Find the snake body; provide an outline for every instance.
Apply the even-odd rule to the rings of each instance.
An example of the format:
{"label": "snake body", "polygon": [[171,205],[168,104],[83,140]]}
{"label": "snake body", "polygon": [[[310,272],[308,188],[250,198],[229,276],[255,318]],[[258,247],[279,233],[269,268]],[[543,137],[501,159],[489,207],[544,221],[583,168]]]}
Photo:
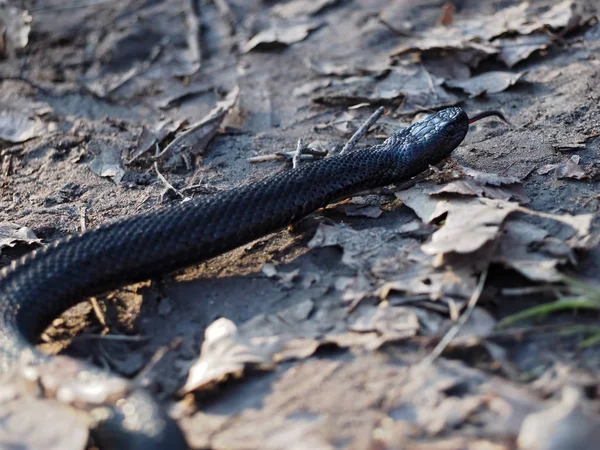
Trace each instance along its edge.
{"label": "snake body", "polygon": [[[30,366],[43,366],[56,358],[39,353],[34,347],[37,337],[58,315],[83,299],[130,283],[151,278],[197,263],[235,248],[290,224],[335,200],[363,190],[409,179],[448,156],[463,140],[469,128],[469,119],[463,110],[455,107],[444,110],[395,133],[381,144],[301,166],[239,187],[105,225],[67,238],[30,253],[4,270],[0,282],[0,372],[5,373],[17,370],[25,363]],[[101,449],[187,449],[182,432],[148,393],[135,388],[107,406],[92,432]],[[105,380],[116,376],[81,361],[71,360],[77,367],[80,380]]]}

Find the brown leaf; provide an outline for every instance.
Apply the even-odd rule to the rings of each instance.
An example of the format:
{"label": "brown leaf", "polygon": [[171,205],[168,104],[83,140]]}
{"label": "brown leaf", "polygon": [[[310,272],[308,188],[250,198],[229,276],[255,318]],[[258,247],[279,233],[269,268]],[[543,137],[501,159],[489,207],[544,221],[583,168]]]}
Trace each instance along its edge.
{"label": "brown leaf", "polygon": [[187,380],[179,392],[182,395],[193,391],[211,386],[227,378],[241,376],[247,366],[251,366],[266,369],[272,367],[271,351],[266,347],[253,346],[245,339],[239,335],[238,330],[234,323],[227,319],[221,318],[214,322],[206,329],[200,357],[189,369]]}
{"label": "brown leaf", "polygon": [[554,170],[557,179],[575,179],[580,180],[588,176],[586,172],[579,165],[580,157],[577,155],[572,155],[571,157],[567,158],[558,164],[548,164],[538,169],[536,172],[542,175],[546,174]]}
{"label": "brown leaf", "polygon": [[526,72],[517,73],[498,71],[490,71],[465,80],[450,80],[445,82],[446,85],[453,88],[459,88],[470,95],[472,98],[483,94],[491,94],[501,92],[520,81]]}
{"label": "brown leaf", "polygon": [[536,52],[547,49],[553,42],[551,38],[546,34],[533,34],[531,35],[521,35],[514,37],[501,38],[494,41],[499,50],[499,59],[505,63],[510,68],[514,66],[520,62],[525,60]]}
{"label": "brown leaf", "polygon": [[[493,261],[514,269],[529,279],[535,281],[554,282],[560,280],[560,274],[557,269],[558,264],[568,261],[564,257],[559,259],[544,252],[540,245],[550,235],[547,231],[532,224],[521,221],[515,220],[506,222],[503,228],[504,232],[500,240],[493,258]],[[537,244],[537,249],[533,244]]]}
{"label": "brown leaf", "polygon": [[431,241],[421,246],[424,252],[431,255],[443,254],[451,252],[462,253],[471,253],[479,249],[487,243],[496,239],[503,223],[508,215],[515,211],[518,205],[510,202],[491,201],[486,204],[455,205],[450,203],[447,208],[447,216],[443,227],[432,235]]}
{"label": "brown leaf", "polygon": [[44,122],[32,112],[30,113],[18,111],[7,108],[5,109],[0,103],[0,140],[2,140],[14,143],[24,142],[30,139],[41,136],[57,128],[52,124],[47,124]]}
{"label": "brown leaf", "polygon": [[38,238],[32,230],[27,227],[22,226],[9,222],[0,222],[0,253],[4,247],[13,247],[19,243],[24,243],[28,245],[41,243],[41,239]]}
{"label": "brown leaf", "polygon": [[225,99],[217,103],[215,107],[204,117],[199,121],[189,126],[187,130],[178,136],[164,149],[160,152],[159,157],[167,160],[167,166],[173,158],[177,158],[179,154],[185,151],[190,151],[195,155],[201,155],[204,151],[210,142],[217,133],[220,126],[225,117],[233,107],[238,99],[240,90],[237,85],[233,90],[229,92]]}
{"label": "brown leaf", "polygon": [[323,24],[319,22],[310,22],[293,25],[279,26],[274,26],[258,33],[245,43],[241,47],[242,52],[245,53],[256,50],[281,46],[287,46],[305,39],[313,31],[320,27]]}
{"label": "brown leaf", "polygon": [[115,140],[102,138],[93,138],[88,144],[87,149],[94,156],[89,165],[90,170],[98,176],[103,177],[110,178],[114,183],[119,184],[126,173],[121,164],[121,157],[122,147],[120,142]]}
{"label": "brown leaf", "polygon": [[288,19],[304,16],[312,16],[317,14],[327,8],[336,5],[340,0],[294,0],[294,1],[286,3],[274,5],[271,11],[283,18]]}

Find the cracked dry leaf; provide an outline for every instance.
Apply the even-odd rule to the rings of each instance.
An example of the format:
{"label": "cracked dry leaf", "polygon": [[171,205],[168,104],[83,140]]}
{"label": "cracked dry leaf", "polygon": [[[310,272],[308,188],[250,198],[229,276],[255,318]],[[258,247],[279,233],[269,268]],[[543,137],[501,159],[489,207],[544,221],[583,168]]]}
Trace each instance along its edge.
{"label": "cracked dry leaf", "polygon": [[55,124],[48,124],[44,122],[32,112],[30,113],[13,110],[6,108],[0,108],[0,140],[8,141],[12,143],[19,143],[24,142],[33,138],[41,136],[56,129]]}
{"label": "cracked dry leaf", "polygon": [[477,271],[470,264],[474,258],[470,257],[460,265],[456,264],[437,269],[432,266],[431,261],[427,264],[417,265],[403,272],[397,277],[384,283],[377,291],[377,295],[382,299],[388,299],[393,292],[397,292],[408,295],[416,295],[425,294],[432,300],[439,300],[446,296],[462,298],[468,298],[476,287],[477,279]]}
{"label": "cracked dry leaf", "polygon": [[342,77],[366,75],[371,75],[379,77],[385,74],[391,70],[388,61],[383,61],[361,65],[354,63],[337,63],[325,61],[319,61],[308,59],[306,62],[309,68],[318,75],[329,76],[337,76]]}
{"label": "cracked dry leaf", "polygon": [[[429,195],[437,190],[437,186],[432,182],[423,182],[403,191],[395,192],[395,196],[402,201],[404,205],[413,210],[418,217],[425,223],[430,223],[446,212],[441,209],[437,205],[448,200],[440,200]],[[466,204],[474,203],[475,199],[462,200]]]}
{"label": "cracked dry leaf", "polygon": [[115,184],[119,184],[126,173],[121,164],[121,155],[122,147],[119,142],[108,139],[96,138],[92,138],[87,146],[87,150],[93,154],[93,158],[89,165],[90,170],[98,176],[103,177],[110,178]]}
{"label": "cracked dry leaf", "polygon": [[240,91],[239,86],[234,87],[223,100],[218,102],[212,110],[198,122],[189,125],[188,129],[179,135],[172,141],[160,152],[159,157],[165,161],[165,166],[167,169],[176,165],[176,161],[182,152],[190,151],[195,155],[201,155],[217,133],[224,119],[236,103],[238,99]]}
{"label": "cracked dry leaf", "polygon": [[376,84],[374,91],[369,98],[373,101],[384,101],[402,98],[402,103],[398,111],[406,114],[424,110],[436,109],[455,105],[459,99],[452,93],[446,90],[443,86],[443,79],[429,73],[421,64],[417,66],[408,68],[400,66],[393,67],[391,72],[383,79]]}
{"label": "cracked dry leaf", "polygon": [[8,247],[13,247],[19,243],[24,243],[28,245],[35,244],[41,244],[41,241],[30,228],[9,222],[0,222],[0,254],[3,248]]}
{"label": "cracked dry leaf", "polygon": [[303,16],[312,16],[317,14],[327,8],[338,4],[340,0],[294,0],[294,1],[282,4],[276,4],[271,8],[271,12],[276,14],[281,17],[287,19]]}
{"label": "cracked dry leaf", "polygon": [[264,370],[272,367],[271,355],[267,348],[261,348],[249,344],[245,338],[241,337],[235,324],[228,319],[220,318],[207,327],[200,357],[189,369],[187,380],[179,392],[182,395],[201,389],[209,387],[225,379],[232,377],[241,377],[247,366],[256,367]]}
{"label": "cracked dry leaf", "polygon": [[485,94],[492,94],[502,92],[520,81],[526,72],[515,73],[502,71],[490,71],[465,80],[449,80],[444,83],[449,87],[461,89],[472,97],[474,97]]}
{"label": "cracked dry leaf", "polygon": [[511,68],[520,62],[524,61],[536,52],[547,49],[553,42],[552,38],[545,34],[534,34],[532,35],[522,35],[514,37],[501,38],[494,41],[499,50],[498,58],[505,63],[507,67]]}
{"label": "cracked dry leaf", "polygon": [[[545,230],[527,222],[512,219],[504,224],[502,237],[499,241],[496,251],[493,257],[493,262],[500,263],[517,271],[530,280],[535,281],[558,282],[561,278],[561,274],[556,268],[561,264],[574,260],[574,255],[570,247],[562,241],[549,239],[549,233]],[[553,243],[555,248],[547,248]]]}
{"label": "cracked dry leaf", "polygon": [[260,31],[245,43],[241,45],[241,49],[242,53],[247,53],[253,50],[260,50],[280,46],[287,46],[302,41],[313,31],[322,26],[322,22],[316,22],[303,23],[292,25],[287,24],[283,25],[274,25],[273,27]]}
{"label": "cracked dry leaf", "polygon": [[541,175],[545,175],[554,170],[557,179],[575,179],[580,180],[587,177],[587,174],[579,164],[581,158],[577,155],[572,155],[571,157],[567,158],[558,164],[548,164],[536,170],[536,172]]}
{"label": "cracked dry leaf", "polygon": [[392,340],[404,339],[410,337],[416,336],[420,328],[419,320],[417,315],[412,308],[401,306],[392,306],[383,304],[378,306],[367,306],[359,309],[360,316],[354,320],[350,319],[349,330],[360,333],[376,332],[387,341]]}
{"label": "cracked dry leaf", "polygon": [[422,246],[422,250],[427,254],[432,255],[446,254],[451,252],[460,253],[471,253],[481,248],[487,243],[496,239],[507,216],[517,209],[518,204],[508,202],[490,201],[485,204],[474,204],[466,205],[450,203],[446,206],[447,214],[444,226],[433,234],[430,241]]}
{"label": "cracked dry leaf", "polygon": [[293,282],[299,277],[300,269],[296,269],[288,272],[283,272],[279,271],[275,265],[271,263],[266,263],[263,265],[262,272],[269,278],[276,278],[283,287],[290,288],[293,286]]}

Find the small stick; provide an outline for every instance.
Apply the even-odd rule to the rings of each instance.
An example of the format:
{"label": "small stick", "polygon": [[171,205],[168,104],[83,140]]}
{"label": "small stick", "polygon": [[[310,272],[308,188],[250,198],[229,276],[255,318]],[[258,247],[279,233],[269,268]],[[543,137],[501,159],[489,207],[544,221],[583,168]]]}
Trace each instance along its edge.
{"label": "small stick", "polygon": [[460,316],[458,320],[450,329],[436,346],[432,352],[417,365],[420,369],[428,368],[443,352],[455,337],[471,316],[474,309],[480,297],[484,287],[488,272],[487,268],[480,276],[478,283],[469,300],[465,312]]}
{"label": "small stick", "polygon": [[293,168],[297,168],[299,166],[302,154],[303,154],[303,149],[305,148],[303,138],[299,138],[297,144],[297,148],[292,159],[292,166]]}
{"label": "small stick", "polygon": [[100,324],[103,326],[104,330],[108,329],[107,328],[107,324],[103,313],[100,307],[96,298],[91,296],[89,300],[95,315]]}
{"label": "small stick", "polygon": [[344,146],[339,154],[351,151],[356,145],[359,140],[366,134],[371,126],[382,116],[385,111],[384,107],[379,107],[361,126]]}
{"label": "small stick", "polygon": [[81,340],[90,339],[108,340],[119,341],[143,342],[149,340],[149,338],[144,336],[119,335],[112,335],[92,334],[83,334],[76,337],[76,339],[83,339]]}
{"label": "small stick", "polygon": [[80,226],[81,232],[85,232],[87,228],[87,209],[85,204],[82,204],[79,209],[80,222]]}
{"label": "small stick", "polygon": [[150,360],[142,370],[136,375],[132,381],[134,385],[141,386],[143,385],[143,380],[148,374],[156,365],[167,353],[176,349],[183,343],[183,339],[180,337],[175,337],[169,344],[159,347]]}
{"label": "small stick", "polygon": [[[293,160],[293,159],[297,152],[297,150],[293,152],[277,152],[272,154],[253,157],[248,158],[247,161],[251,163],[258,163],[270,161],[281,160]],[[324,157],[328,154],[327,150],[321,150],[315,149],[308,147],[304,147],[300,159],[303,160],[320,159]]]}
{"label": "small stick", "polygon": [[[180,191],[173,186],[160,172],[158,167],[158,163],[155,159],[154,168],[160,181],[165,185],[167,190],[172,190],[177,195],[181,197],[183,202],[191,200]],[[156,144],[156,155],[158,156],[160,150],[158,144]]]}
{"label": "small stick", "polygon": [[188,75],[192,75],[200,69],[202,62],[202,49],[201,42],[202,36],[201,29],[202,25],[200,19],[201,12],[200,5],[200,0],[189,0],[189,9],[186,16],[188,29],[187,42],[191,57],[193,69]]}

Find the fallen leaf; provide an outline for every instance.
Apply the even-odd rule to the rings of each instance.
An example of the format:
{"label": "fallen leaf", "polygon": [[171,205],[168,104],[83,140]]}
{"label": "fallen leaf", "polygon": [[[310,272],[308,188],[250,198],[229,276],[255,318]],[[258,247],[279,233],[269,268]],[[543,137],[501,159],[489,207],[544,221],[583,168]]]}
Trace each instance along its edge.
{"label": "fallen leaf", "polygon": [[[561,263],[567,262],[565,258],[560,260],[539,250],[539,246],[549,234],[546,230],[526,222],[516,220],[507,222],[503,227],[504,233],[499,242],[492,261],[514,269],[529,279],[535,281],[541,281],[554,282],[560,280],[560,274],[556,267]],[[538,244],[538,250],[535,249],[534,244]]]}
{"label": "fallen leaf", "polygon": [[553,42],[551,38],[546,34],[533,34],[531,35],[521,35],[514,37],[500,38],[494,41],[499,50],[498,58],[505,63],[507,67],[511,68],[517,64],[527,59],[536,52],[547,49]]}
{"label": "fallen leaf", "polygon": [[582,396],[578,389],[568,386],[563,389],[561,402],[540,412],[535,412],[527,416],[523,422],[517,440],[520,449],[527,450],[566,450],[580,448],[588,448],[591,443],[600,441],[600,419],[584,412],[581,406]]}
{"label": "fallen leaf", "polygon": [[452,88],[459,88],[470,95],[472,98],[483,94],[491,94],[501,92],[520,81],[525,74],[525,72],[516,73],[499,71],[490,71],[465,80],[451,80],[445,81],[446,85]]}
{"label": "fallen leaf", "polygon": [[188,129],[178,136],[161,151],[158,157],[165,161],[165,165],[167,169],[174,165],[182,152],[189,151],[196,155],[201,155],[216,134],[224,119],[236,103],[239,96],[240,90],[237,85],[233,90],[229,92],[225,99],[217,103],[215,107],[204,117],[199,121],[193,124],[189,125]]}
{"label": "fallen leaf", "polygon": [[557,179],[575,179],[580,180],[588,176],[586,172],[579,166],[580,158],[578,155],[572,155],[571,157],[567,158],[558,164],[547,164],[535,171],[539,174],[544,175],[554,170]]}
{"label": "fallen leaf", "polygon": [[41,243],[41,241],[30,228],[22,226],[9,222],[0,222],[0,253],[4,247],[13,247],[19,243],[23,243],[28,245]]}
{"label": "fallen leaf", "polygon": [[278,4],[274,5],[271,11],[283,18],[288,19],[303,16],[312,16],[317,14],[327,8],[335,5],[339,3],[339,0],[294,0],[294,1],[282,4]]}
{"label": "fallen leaf", "polygon": [[119,142],[113,142],[112,140],[100,138],[92,138],[87,145],[87,150],[94,155],[92,160],[89,165],[91,171],[101,177],[109,178],[118,185],[125,174],[125,170],[121,166],[121,154],[122,148]]}
{"label": "fallen leaf", "polygon": [[193,391],[211,386],[227,378],[241,376],[247,366],[253,366],[264,370],[272,367],[271,354],[268,350],[251,345],[243,338],[239,336],[237,327],[233,322],[225,318],[221,318],[211,324],[205,331],[205,339],[202,345],[200,358],[190,366],[186,382],[179,392],[182,395]]}
{"label": "fallen leaf", "polygon": [[369,98],[373,101],[392,100],[398,98],[402,98],[402,103],[398,111],[404,113],[410,113],[425,110],[437,109],[454,105],[458,102],[458,98],[453,94],[443,88],[443,79],[430,74],[425,68],[420,65],[412,68],[398,67],[393,67],[393,70],[383,79],[375,85],[374,92]]}
{"label": "fallen leaf", "polygon": [[300,269],[296,269],[289,272],[282,272],[277,269],[274,264],[270,263],[265,263],[263,266],[262,271],[267,277],[272,278],[276,278],[284,287],[291,288],[293,285],[293,281],[298,278],[299,272],[300,274]]}
{"label": "fallen leaf", "polygon": [[507,216],[517,209],[518,204],[509,202],[491,201],[486,204],[478,204],[460,205],[450,204],[446,207],[447,215],[444,226],[433,234],[430,241],[422,246],[422,250],[427,254],[434,255],[445,254],[450,252],[463,253],[471,253],[479,249],[489,242],[495,240]]}
{"label": "fallen leaf", "polygon": [[33,114],[29,114],[10,109],[0,108],[0,140],[4,140],[9,142],[16,143],[24,142],[30,139],[41,136],[57,128],[51,124],[47,124]]}
{"label": "fallen leaf", "polygon": [[246,53],[253,50],[266,49],[279,46],[287,46],[305,39],[310,33],[323,25],[319,22],[310,22],[308,23],[302,23],[294,25],[276,26],[261,31],[254,36],[241,46],[242,53]]}
{"label": "fallen leaf", "polygon": [[385,75],[391,69],[388,62],[384,61],[377,63],[370,62],[369,64],[361,65],[354,63],[337,63],[320,60],[320,62],[312,59],[308,59],[307,62],[308,67],[314,72],[319,75],[326,76],[337,76],[342,77],[366,75],[372,75],[378,77]]}

